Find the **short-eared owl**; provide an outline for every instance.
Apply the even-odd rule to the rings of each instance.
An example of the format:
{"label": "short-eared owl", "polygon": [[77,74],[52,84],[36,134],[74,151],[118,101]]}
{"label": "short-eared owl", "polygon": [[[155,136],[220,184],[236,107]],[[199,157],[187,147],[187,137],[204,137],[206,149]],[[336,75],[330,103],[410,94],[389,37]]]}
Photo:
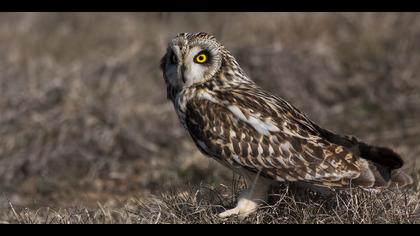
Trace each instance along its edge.
{"label": "short-eared owl", "polygon": [[365,189],[382,189],[388,187],[403,186],[412,182],[411,178],[399,170],[404,164],[399,155],[387,148],[372,146],[353,137],[336,134],[320,127],[288,102],[265,91],[251,80],[247,76],[231,53],[212,36],[206,33],[180,33],[170,43],[166,53],[160,62],[167,88],[167,96],[173,103],[180,121],[190,135],[201,152],[242,175],[248,187],[240,196],[237,206],[220,214],[221,218],[235,214],[246,216],[255,211],[260,203],[265,200],[270,186],[283,181],[295,181],[304,182],[318,186],[333,187],[359,186]]}

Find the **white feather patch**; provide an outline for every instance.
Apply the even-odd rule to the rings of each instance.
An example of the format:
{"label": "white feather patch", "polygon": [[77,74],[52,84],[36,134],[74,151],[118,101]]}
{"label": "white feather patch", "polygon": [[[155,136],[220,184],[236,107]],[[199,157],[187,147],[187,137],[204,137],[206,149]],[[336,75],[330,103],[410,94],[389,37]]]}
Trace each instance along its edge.
{"label": "white feather patch", "polygon": [[288,142],[284,142],[286,143],[282,143],[280,144],[280,148],[282,152],[283,153],[291,153],[291,149],[292,147],[290,143]]}
{"label": "white feather patch", "polygon": [[266,164],[262,159],[261,155],[259,155],[258,154],[257,159],[262,166],[266,168],[273,168],[271,167],[266,165]]}
{"label": "white feather patch", "polygon": [[280,161],[280,163],[284,168],[288,168],[289,166],[284,162],[283,158],[279,157],[276,159],[279,163]]}
{"label": "white feather patch", "polygon": [[272,132],[280,132],[279,128],[275,126],[272,122],[265,122],[254,116],[250,115],[248,119],[246,117],[243,113],[238,107],[234,105],[229,105],[228,108],[236,117],[245,122],[246,122],[251,125],[254,129],[260,133],[265,135],[269,135],[271,131]]}
{"label": "white feather patch", "polygon": [[276,180],[279,181],[283,182],[286,181],[282,178],[278,176],[276,176]]}
{"label": "white feather patch", "polygon": [[237,163],[242,164],[241,160],[239,159],[238,155],[232,155],[232,157]]}
{"label": "white feather patch", "polygon": [[200,96],[201,98],[217,104],[218,103],[216,99],[210,94],[207,92],[203,92],[199,94],[201,95]]}
{"label": "white feather patch", "polygon": [[274,150],[270,144],[269,147],[269,153],[271,157],[274,153]]}
{"label": "white feather patch", "polygon": [[307,180],[310,180],[314,178],[310,175],[310,174],[306,173],[304,178]]}
{"label": "white feather patch", "polygon": [[258,152],[260,156],[263,152],[263,149],[260,143],[258,146]]}

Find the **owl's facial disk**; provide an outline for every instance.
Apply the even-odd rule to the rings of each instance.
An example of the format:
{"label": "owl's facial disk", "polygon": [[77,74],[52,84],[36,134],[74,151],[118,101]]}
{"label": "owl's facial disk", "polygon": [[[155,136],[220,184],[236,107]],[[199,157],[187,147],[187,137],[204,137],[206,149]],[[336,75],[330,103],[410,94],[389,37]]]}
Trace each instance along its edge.
{"label": "owl's facial disk", "polygon": [[188,47],[181,47],[176,44],[169,47],[166,57],[166,61],[163,69],[168,83],[170,83],[173,87],[181,89],[195,84],[203,82],[211,78],[220,67],[220,57],[218,54],[217,48],[210,47],[206,47],[199,45],[195,45]]}

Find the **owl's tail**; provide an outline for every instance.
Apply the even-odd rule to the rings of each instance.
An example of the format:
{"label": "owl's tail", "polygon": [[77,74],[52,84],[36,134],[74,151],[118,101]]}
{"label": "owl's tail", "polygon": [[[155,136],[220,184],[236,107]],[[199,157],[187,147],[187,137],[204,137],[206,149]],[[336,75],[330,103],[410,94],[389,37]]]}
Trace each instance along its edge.
{"label": "owl's tail", "polygon": [[367,167],[360,177],[354,180],[355,184],[372,188],[398,188],[406,186],[412,184],[413,182],[412,178],[406,174],[400,169],[404,163],[400,156],[390,149],[388,148],[369,145],[362,142],[358,142],[359,153],[360,157],[361,157],[367,161]]}
{"label": "owl's tail", "polygon": [[389,148],[370,145],[360,141],[354,137],[338,135],[327,130],[317,127],[323,136],[324,137],[331,142],[348,148],[355,154],[366,160],[366,165],[365,170],[358,178],[353,180],[354,184],[364,187],[373,188],[392,188],[401,187],[412,184],[413,182],[412,178],[400,170],[400,169],[405,163],[399,155]]}

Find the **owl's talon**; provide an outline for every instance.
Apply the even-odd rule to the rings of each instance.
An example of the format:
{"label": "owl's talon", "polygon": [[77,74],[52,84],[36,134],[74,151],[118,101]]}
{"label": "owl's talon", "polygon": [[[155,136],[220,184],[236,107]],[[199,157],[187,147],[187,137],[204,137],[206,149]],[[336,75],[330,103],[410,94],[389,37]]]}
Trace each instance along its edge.
{"label": "owl's talon", "polygon": [[[251,187],[242,192],[238,200],[237,206],[233,209],[227,210],[219,214],[219,217],[224,218],[229,217],[237,214],[239,219],[242,220],[249,216],[250,214],[254,213],[267,197],[267,191],[270,186],[262,182],[260,182],[257,186]],[[250,180],[245,179],[250,187]]]}
{"label": "owl's talon", "polygon": [[224,218],[230,217],[236,215],[237,215],[240,220],[244,219],[257,210],[259,205],[256,201],[250,200],[243,198],[238,201],[238,205],[234,208],[223,212],[218,215],[219,217]]}
{"label": "owl's talon", "polygon": [[223,212],[218,214],[219,217],[221,218],[225,218],[229,217],[233,215],[237,215],[239,214],[239,210],[236,206],[235,208],[228,210],[227,210]]}

